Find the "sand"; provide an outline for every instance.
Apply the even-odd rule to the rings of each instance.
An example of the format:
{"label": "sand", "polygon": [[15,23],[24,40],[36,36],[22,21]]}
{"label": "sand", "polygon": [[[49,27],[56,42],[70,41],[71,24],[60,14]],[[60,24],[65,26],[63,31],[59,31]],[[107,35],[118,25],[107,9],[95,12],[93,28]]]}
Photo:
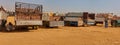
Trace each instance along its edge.
{"label": "sand", "polygon": [[40,28],[36,30],[22,31],[6,32],[0,32],[0,45],[120,45],[120,35],[119,37],[120,33],[120,27],[113,27],[105,28],[101,25],[99,25],[97,26],[81,27],[67,27],[67,26],[56,28]]}

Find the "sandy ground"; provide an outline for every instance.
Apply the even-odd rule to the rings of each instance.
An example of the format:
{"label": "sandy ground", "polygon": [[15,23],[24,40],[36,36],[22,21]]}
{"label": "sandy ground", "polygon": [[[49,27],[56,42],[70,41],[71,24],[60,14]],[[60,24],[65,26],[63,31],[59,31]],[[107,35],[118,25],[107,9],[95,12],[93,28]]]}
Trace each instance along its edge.
{"label": "sandy ground", "polygon": [[51,28],[40,28],[36,30],[23,31],[19,32],[20,31],[10,32],[0,32],[0,45],[120,45],[120,35],[119,37],[120,33],[120,27],[112,28],[114,27],[104,28],[103,26],[100,25],[98,26],[81,27],[67,27]]}

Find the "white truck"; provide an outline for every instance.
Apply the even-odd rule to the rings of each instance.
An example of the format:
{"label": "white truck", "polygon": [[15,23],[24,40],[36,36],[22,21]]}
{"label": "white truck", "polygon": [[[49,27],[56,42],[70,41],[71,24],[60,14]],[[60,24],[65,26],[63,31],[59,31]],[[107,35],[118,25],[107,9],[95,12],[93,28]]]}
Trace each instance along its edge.
{"label": "white truck", "polygon": [[15,24],[14,26],[15,27],[11,26],[11,22],[10,21],[7,27],[7,31],[9,31],[13,30],[14,27],[15,29],[20,28],[24,28],[33,27],[33,29],[37,27],[34,26],[38,26],[42,25],[42,5],[34,4],[26,3],[20,2],[16,2],[15,5],[15,20],[14,18],[15,22],[14,20]]}
{"label": "white truck", "polygon": [[1,7],[0,10],[0,29],[1,31],[4,27],[5,29],[5,26],[7,22],[8,13],[5,11],[3,7]]}

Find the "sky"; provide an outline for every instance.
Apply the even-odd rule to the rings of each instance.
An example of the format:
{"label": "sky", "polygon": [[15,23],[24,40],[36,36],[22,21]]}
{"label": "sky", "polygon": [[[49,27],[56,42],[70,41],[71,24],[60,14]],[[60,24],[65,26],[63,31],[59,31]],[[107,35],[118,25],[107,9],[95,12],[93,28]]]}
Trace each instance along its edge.
{"label": "sky", "polygon": [[14,11],[15,3],[16,2],[24,2],[28,3],[41,4],[43,5],[43,8],[44,12],[63,12],[61,13],[66,12],[90,12],[101,13],[105,12],[106,13],[113,13],[119,15],[120,15],[120,7],[119,3],[120,5],[120,0],[0,0],[0,7],[2,5],[5,9],[10,11]]}

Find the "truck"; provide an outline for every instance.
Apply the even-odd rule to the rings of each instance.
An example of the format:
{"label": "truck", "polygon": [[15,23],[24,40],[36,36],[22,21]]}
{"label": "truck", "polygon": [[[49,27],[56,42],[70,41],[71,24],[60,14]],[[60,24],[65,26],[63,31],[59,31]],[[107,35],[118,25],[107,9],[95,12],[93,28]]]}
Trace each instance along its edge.
{"label": "truck", "polygon": [[87,24],[90,25],[94,26],[95,24],[95,13],[89,13],[88,15],[88,19]]}
{"label": "truck", "polygon": [[96,14],[95,17],[95,25],[99,24],[103,24],[105,19],[103,15],[104,14]]}
{"label": "truck", "polygon": [[13,30],[13,28],[17,29],[18,28],[25,28],[32,27],[34,29],[38,29],[34,27],[42,25],[42,10],[43,6],[38,4],[25,3],[21,2],[16,2],[15,5],[15,20],[14,18],[15,25],[13,26],[12,27],[13,23],[12,25],[10,21],[9,24],[8,23],[6,29],[7,27],[7,31],[9,31]]}
{"label": "truck", "polygon": [[120,26],[120,16],[117,16],[115,14],[111,20],[111,25],[112,27],[116,27]]}
{"label": "truck", "polygon": [[44,13],[42,16],[43,26],[46,27],[54,28],[57,27],[64,26],[64,22],[61,17],[63,16],[58,16],[54,13]]}
{"label": "truck", "polygon": [[7,22],[7,18],[9,14],[8,14],[6,10],[1,6],[0,9],[0,30],[6,29],[4,28],[7,26],[5,26]]}
{"label": "truck", "polygon": [[64,18],[65,24],[65,26],[83,26],[87,24],[87,22],[88,12],[69,12],[69,14],[68,12]]}
{"label": "truck", "polygon": [[113,13],[98,13],[96,14],[95,15],[95,25],[100,24],[104,24],[105,18],[109,19],[108,20],[108,24],[110,22],[111,18],[113,15]]}
{"label": "truck", "polygon": [[95,13],[82,12],[71,12],[67,13],[64,20],[65,20],[65,25],[69,25],[78,26],[83,26],[94,25],[95,23]]}

